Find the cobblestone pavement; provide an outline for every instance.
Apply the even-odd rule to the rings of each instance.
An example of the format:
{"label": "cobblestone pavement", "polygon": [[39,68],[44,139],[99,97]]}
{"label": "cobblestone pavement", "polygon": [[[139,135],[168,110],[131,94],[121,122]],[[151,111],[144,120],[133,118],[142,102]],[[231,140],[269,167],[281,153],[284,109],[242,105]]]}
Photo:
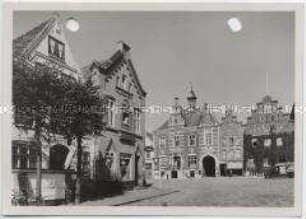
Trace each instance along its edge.
{"label": "cobblestone pavement", "polygon": [[294,205],[294,179],[273,179],[251,178],[232,178],[214,178],[158,180],[152,182],[152,186],[146,189],[127,192],[124,195],[112,197],[100,200],[92,201],[83,203],[83,205],[92,206],[110,205],[139,206],[224,206],[271,207],[289,207]]}

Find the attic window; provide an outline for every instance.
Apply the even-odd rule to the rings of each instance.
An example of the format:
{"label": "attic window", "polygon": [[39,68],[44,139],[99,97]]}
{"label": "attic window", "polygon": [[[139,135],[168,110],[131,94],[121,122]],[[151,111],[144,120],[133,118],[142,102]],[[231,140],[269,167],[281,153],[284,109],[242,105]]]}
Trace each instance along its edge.
{"label": "attic window", "polygon": [[64,43],[63,43],[51,36],[49,36],[48,41],[48,49],[49,55],[53,56],[60,59],[64,61],[65,59],[65,47]]}

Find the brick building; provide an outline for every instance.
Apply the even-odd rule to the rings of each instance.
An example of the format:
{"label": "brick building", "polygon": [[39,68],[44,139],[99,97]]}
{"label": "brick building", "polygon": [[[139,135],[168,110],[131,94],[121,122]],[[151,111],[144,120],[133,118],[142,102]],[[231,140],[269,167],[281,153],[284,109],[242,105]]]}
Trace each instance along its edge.
{"label": "brick building", "polygon": [[226,115],[222,118],[220,128],[220,172],[221,176],[231,176],[232,174],[237,175],[243,175],[243,138],[244,128],[241,122],[238,121],[237,116],[232,113],[234,112],[230,109],[226,111]]}
{"label": "brick building", "polygon": [[220,131],[220,124],[214,114],[210,113],[207,108],[207,104],[202,110],[197,105],[197,98],[192,88],[191,89],[187,97],[188,106],[185,109],[176,98],[171,115],[154,133],[154,160],[153,170],[154,178],[161,178],[165,179],[176,178],[198,178],[206,176],[218,176],[220,172],[219,170],[220,158],[220,145],[219,141]]}
{"label": "brick building", "polygon": [[248,175],[262,175],[265,166],[270,166],[279,163],[290,162],[294,162],[294,107],[291,113],[284,113],[283,108],[279,105],[277,100],[273,100],[270,96],[265,96],[262,101],[256,104],[256,108],[252,112],[245,125],[244,144],[244,168]]}
{"label": "brick building", "polygon": [[142,109],[145,105],[145,101],[146,93],[141,84],[132,61],[130,53],[130,48],[125,42],[118,42],[116,51],[108,58],[102,61],[94,61],[82,69],[85,80],[91,80],[93,84],[99,87],[99,91],[102,96],[107,99],[107,111],[105,119],[107,125],[105,131],[102,132],[100,137],[94,138],[94,144],[89,151],[90,163],[90,177],[97,181],[105,181],[120,180],[131,185],[137,184],[144,179],[144,157],[145,119]]}

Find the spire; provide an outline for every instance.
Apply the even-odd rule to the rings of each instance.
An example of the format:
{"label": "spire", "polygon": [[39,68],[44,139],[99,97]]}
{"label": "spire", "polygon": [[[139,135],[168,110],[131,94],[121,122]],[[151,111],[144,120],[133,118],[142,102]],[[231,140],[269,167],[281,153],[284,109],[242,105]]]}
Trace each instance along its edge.
{"label": "spire", "polygon": [[190,91],[188,95],[187,96],[187,100],[190,110],[190,111],[194,111],[196,107],[197,99],[195,92],[194,92],[192,84],[190,82]]}
{"label": "spire", "polygon": [[290,120],[293,121],[294,121],[295,117],[295,104],[293,104],[292,109],[290,115]]}
{"label": "spire", "polygon": [[187,97],[187,100],[196,100],[197,98],[193,89],[192,83],[190,81],[190,91]]}

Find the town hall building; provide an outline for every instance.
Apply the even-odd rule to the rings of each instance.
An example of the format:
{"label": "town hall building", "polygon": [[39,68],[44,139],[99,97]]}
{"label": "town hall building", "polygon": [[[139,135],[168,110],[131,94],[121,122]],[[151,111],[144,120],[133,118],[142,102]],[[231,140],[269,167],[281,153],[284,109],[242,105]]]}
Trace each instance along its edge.
{"label": "town hall building", "polygon": [[170,179],[171,178],[200,178],[206,176],[210,176],[212,177],[220,175],[220,144],[219,140],[220,132],[220,124],[215,115],[209,112],[207,105],[201,110],[197,105],[197,97],[192,87],[187,97],[188,106],[185,108],[180,104],[178,99],[176,97],[171,115],[154,133],[154,143],[153,174],[154,178]]}

